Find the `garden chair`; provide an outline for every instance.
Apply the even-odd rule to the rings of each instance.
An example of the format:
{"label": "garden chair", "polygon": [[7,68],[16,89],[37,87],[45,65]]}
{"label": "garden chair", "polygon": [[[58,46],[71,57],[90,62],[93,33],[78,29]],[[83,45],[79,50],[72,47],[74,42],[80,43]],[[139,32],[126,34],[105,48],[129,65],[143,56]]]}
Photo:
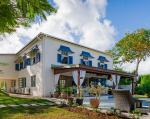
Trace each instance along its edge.
{"label": "garden chair", "polygon": [[142,113],[148,113],[149,111],[149,109],[146,109],[142,108],[142,101],[139,100],[135,98],[133,98],[129,90],[117,89],[118,90],[113,90],[113,94],[115,99],[115,109],[117,109],[121,111],[125,111],[128,112],[132,111],[136,109],[140,111]]}

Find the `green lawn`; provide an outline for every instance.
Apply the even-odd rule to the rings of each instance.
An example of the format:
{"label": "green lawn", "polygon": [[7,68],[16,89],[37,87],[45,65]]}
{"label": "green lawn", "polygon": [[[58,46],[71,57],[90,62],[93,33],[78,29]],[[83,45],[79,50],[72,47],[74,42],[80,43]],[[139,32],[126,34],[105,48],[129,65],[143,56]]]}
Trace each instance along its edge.
{"label": "green lawn", "polygon": [[[32,106],[26,107],[19,105],[16,107],[10,107],[9,104],[20,104],[24,103],[29,104],[34,103],[32,104],[41,103],[47,103],[50,101],[39,99],[26,99],[13,97],[9,96],[1,91],[0,92],[0,105],[5,104],[3,105],[7,105],[7,107],[0,108],[0,119],[109,119],[117,119],[119,118],[115,116],[109,116],[105,114],[96,114],[96,112],[92,112],[86,109],[86,110],[82,108],[78,108],[72,107],[73,110],[76,109],[76,111],[74,111],[68,110],[71,109],[67,107],[65,108],[61,108],[54,106],[47,106],[49,105],[43,106],[39,106],[41,105],[36,106]],[[90,116],[89,114],[90,112]],[[93,117],[94,116],[96,117]]]}
{"label": "green lawn", "polygon": [[14,97],[10,97],[10,96],[6,94],[1,91],[0,92],[0,106],[2,104],[6,105],[13,104],[21,104],[28,103],[26,104],[37,103],[48,103],[49,101],[41,99],[30,99],[22,98]]}
{"label": "green lawn", "polygon": [[85,115],[83,115],[76,113],[68,111],[66,109],[54,107],[46,106],[43,106],[39,107],[32,107],[28,108],[22,107],[10,108],[12,107],[0,109],[0,119],[90,119]]}
{"label": "green lawn", "polygon": [[[40,106],[36,107],[32,106],[28,107],[24,107],[20,105],[21,106],[15,107],[9,107],[9,106],[4,108],[0,108],[0,119],[88,119],[86,115],[82,115],[77,113],[74,113],[66,110],[66,109],[55,107],[57,106]],[[28,99],[13,97],[9,96],[1,91],[0,92],[0,104],[8,105],[11,104],[21,104],[25,103],[28,104],[35,103],[33,104],[40,103],[47,103],[50,101],[39,99]]]}
{"label": "green lawn", "polygon": [[136,98],[148,98],[148,96],[146,95],[140,95],[134,94],[136,95],[132,95]]}

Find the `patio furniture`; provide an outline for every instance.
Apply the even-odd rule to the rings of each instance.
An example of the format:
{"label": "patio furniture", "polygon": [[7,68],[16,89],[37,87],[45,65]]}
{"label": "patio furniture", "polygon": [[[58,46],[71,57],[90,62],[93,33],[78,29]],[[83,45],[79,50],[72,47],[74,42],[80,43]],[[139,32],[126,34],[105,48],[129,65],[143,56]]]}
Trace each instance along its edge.
{"label": "patio furniture", "polygon": [[142,107],[142,101],[137,99],[133,98],[129,90],[117,89],[118,90],[113,90],[113,94],[115,99],[115,108],[121,111],[125,111],[129,112],[135,110],[135,109],[140,111],[142,113],[148,113],[149,111],[150,110]]}
{"label": "patio furniture", "polygon": [[[139,104],[143,107],[139,109],[142,111],[143,112],[150,112],[150,98],[140,98],[137,100],[140,100],[141,104]],[[148,103],[146,105],[143,103]],[[138,109],[140,108],[136,108]]]}

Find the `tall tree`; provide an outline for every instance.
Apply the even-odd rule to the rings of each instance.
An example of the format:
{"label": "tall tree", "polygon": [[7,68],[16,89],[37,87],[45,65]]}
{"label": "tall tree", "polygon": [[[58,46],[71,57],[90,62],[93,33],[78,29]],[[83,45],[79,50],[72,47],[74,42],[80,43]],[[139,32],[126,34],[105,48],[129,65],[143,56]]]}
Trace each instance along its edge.
{"label": "tall tree", "polygon": [[55,8],[53,8],[51,4],[46,0],[0,0],[0,34],[7,33],[9,33],[15,31],[16,27],[20,26],[21,25],[27,26],[32,22],[36,21],[37,19],[40,20],[46,20],[46,15],[48,15],[52,13],[52,12],[56,12]]}
{"label": "tall tree", "polygon": [[128,33],[118,42],[116,44],[112,49],[111,52],[114,58],[114,64],[121,64],[129,62],[132,63],[132,62],[136,62],[136,65],[134,73],[137,74],[138,74],[138,71],[139,65],[141,61],[145,61],[148,56],[149,58],[150,54],[150,30],[148,29],[139,29],[132,33]]}

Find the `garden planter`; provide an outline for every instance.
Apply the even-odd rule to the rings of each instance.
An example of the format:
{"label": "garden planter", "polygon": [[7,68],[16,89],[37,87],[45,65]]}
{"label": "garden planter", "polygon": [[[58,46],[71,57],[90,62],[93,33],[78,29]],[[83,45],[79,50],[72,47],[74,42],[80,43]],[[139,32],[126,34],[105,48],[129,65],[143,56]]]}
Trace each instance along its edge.
{"label": "garden planter", "polygon": [[80,105],[79,106],[83,104],[83,99],[77,98],[76,100],[76,104]]}
{"label": "garden planter", "polygon": [[71,106],[73,105],[73,98],[69,97],[71,98],[68,98],[68,105]]}
{"label": "garden planter", "polygon": [[90,104],[92,108],[98,108],[98,107],[100,103],[99,99],[95,99],[97,98],[93,99],[90,99]]}
{"label": "garden planter", "polygon": [[61,93],[61,98],[66,99],[67,99],[67,94],[65,93]]}
{"label": "garden planter", "polygon": [[60,94],[57,92],[56,91],[53,95],[54,98],[58,98]]}
{"label": "garden planter", "polygon": [[112,90],[110,89],[108,89],[108,94],[111,95],[112,95]]}

